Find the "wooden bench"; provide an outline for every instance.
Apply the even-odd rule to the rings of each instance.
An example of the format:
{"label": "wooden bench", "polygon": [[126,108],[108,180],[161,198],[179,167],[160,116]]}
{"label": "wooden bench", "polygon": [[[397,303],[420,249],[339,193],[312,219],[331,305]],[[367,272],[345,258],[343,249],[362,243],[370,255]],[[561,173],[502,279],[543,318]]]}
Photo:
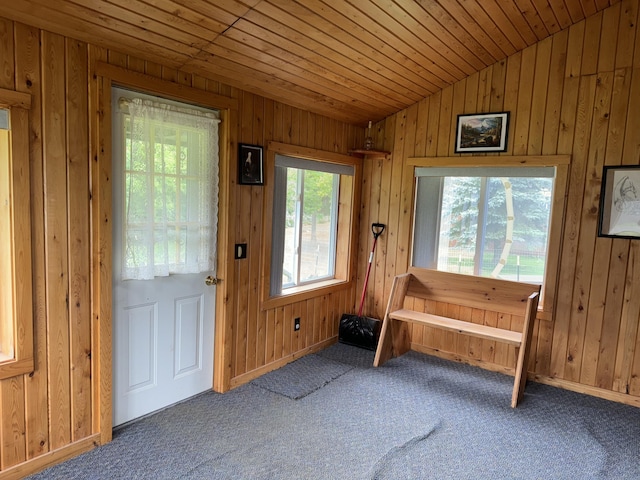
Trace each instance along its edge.
{"label": "wooden bench", "polygon": [[[536,285],[498,279],[464,275],[411,267],[407,273],[395,276],[382,325],[374,362],[374,366],[378,367],[391,358],[402,355],[411,349],[409,323],[417,324],[516,346],[517,360],[514,370],[515,377],[511,405],[514,409],[522,398],[527,378],[527,368],[532,332],[537,309],[540,287]],[[522,331],[514,331],[413,310],[406,308],[405,296],[505,314],[520,316],[524,318]]]}

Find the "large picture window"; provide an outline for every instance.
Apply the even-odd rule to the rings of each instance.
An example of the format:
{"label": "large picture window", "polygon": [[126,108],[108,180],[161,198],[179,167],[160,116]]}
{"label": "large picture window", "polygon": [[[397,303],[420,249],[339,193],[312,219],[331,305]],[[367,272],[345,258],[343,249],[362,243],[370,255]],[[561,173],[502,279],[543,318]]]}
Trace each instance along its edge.
{"label": "large picture window", "polygon": [[547,274],[556,171],[554,166],[534,167],[419,167],[415,169],[416,187],[412,265],[457,273],[544,284]]}

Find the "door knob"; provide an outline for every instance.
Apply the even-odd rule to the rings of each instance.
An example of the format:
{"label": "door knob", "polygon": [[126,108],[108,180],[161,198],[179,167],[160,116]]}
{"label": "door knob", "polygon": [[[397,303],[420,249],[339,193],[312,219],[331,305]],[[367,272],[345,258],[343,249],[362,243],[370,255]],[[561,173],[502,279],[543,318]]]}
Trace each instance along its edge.
{"label": "door knob", "polygon": [[210,275],[208,276],[207,276],[205,280],[205,284],[209,286],[213,285],[217,285],[221,280],[217,278],[215,278]]}

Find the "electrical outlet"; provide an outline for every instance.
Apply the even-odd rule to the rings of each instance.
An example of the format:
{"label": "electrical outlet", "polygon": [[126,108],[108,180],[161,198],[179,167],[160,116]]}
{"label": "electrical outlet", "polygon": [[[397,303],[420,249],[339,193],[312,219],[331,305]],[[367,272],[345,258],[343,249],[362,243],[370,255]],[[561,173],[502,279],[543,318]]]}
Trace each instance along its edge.
{"label": "electrical outlet", "polygon": [[300,317],[296,317],[294,320],[294,331],[299,331],[300,329]]}

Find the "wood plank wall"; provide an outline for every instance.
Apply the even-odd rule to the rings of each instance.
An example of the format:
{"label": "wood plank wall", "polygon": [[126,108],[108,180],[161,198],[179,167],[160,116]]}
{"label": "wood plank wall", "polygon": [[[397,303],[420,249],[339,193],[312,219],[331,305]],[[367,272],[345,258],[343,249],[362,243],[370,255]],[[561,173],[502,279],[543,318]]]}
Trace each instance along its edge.
{"label": "wood plank wall", "polygon": [[[376,147],[392,151],[392,160],[377,159],[366,162],[361,224],[380,222],[388,224],[388,231],[381,237],[368,291],[367,315],[382,318],[393,276],[408,268],[411,224],[413,173],[405,159],[414,156],[453,156],[456,115],[463,113],[511,111],[508,155],[544,155],[567,154],[572,156],[558,274],[560,279],[554,318],[537,322],[529,372],[541,381],[640,406],[640,242],[596,237],[602,165],[640,164],[640,37],[637,0],[623,1],[459,82],[376,124]],[[453,336],[432,335],[416,327],[412,339],[418,349],[500,370],[509,364],[510,353],[497,351],[487,344],[460,347]],[[365,228],[361,228],[360,253],[372,242]],[[509,322],[504,319],[484,319],[489,322]]]}
{"label": "wood plank wall", "polygon": [[[455,118],[458,113],[505,110],[512,112],[509,154],[571,154],[572,160],[559,274],[558,303],[554,319],[538,321],[530,371],[540,380],[634,404],[640,397],[640,246],[637,241],[596,238],[597,206],[602,164],[640,164],[640,42],[637,1],[625,1],[465,79],[376,125],[376,145],[392,152],[390,159],[368,159],[365,164],[358,267],[359,288],[265,311],[257,308],[264,187],[231,185],[234,242],[248,244],[248,259],[231,261],[232,295],[228,300],[229,325],[227,380],[232,387],[335,339],[340,314],[353,311],[363,281],[372,238],[369,223],[382,222],[389,226],[379,240],[369,284],[365,314],[381,318],[393,275],[406,269],[409,261],[413,177],[404,160],[411,156],[452,156]],[[31,112],[32,234],[36,371],[32,374],[0,381],[0,478],[16,478],[88,448],[99,439],[96,415],[96,358],[92,354],[95,326],[92,322],[92,260],[90,201],[92,136],[96,127],[90,114],[91,91],[96,90],[89,68],[92,58],[239,100],[234,136],[239,142],[265,145],[271,140],[344,153],[362,142],[362,130],[217,83],[204,78],[106,50],[0,18],[0,87],[32,94]],[[474,361],[444,336],[434,344],[417,332],[413,340],[426,348],[437,346],[463,360]],[[505,356],[488,351],[487,363],[500,369]],[[302,317],[302,329],[294,334],[291,322],[296,315]]]}
{"label": "wood plank wall", "polygon": [[[334,340],[338,333],[338,321],[343,312],[353,312],[354,287],[264,311],[259,308],[260,288],[259,281],[261,253],[263,218],[270,219],[271,215],[267,212],[263,214],[264,192],[265,187],[259,186],[238,185],[235,190],[235,209],[238,214],[236,220],[235,243],[247,243],[248,259],[235,260],[234,306],[233,353],[231,386],[236,386],[286,363],[296,357],[320,348]],[[334,120],[307,112],[242,91],[239,95],[239,143],[266,145],[270,141],[274,141],[333,152],[344,153],[363,141],[363,130]],[[294,332],[293,319],[297,317],[301,319],[300,331]]]}
{"label": "wood plank wall", "polygon": [[[92,244],[92,226],[104,219],[91,217],[92,181],[98,178],[91,160],[98,157],[101,142],[92,97],[99,89],[91,75],[91,62],[98,61],[238,100],[239,111],[230,117],[238,120],[230,136],[240,142],[265,145],[272,140],[343,153],[363,141],[362,129],[237,90],[217,82],[0,18],[0,87],[28,93],[33,97],[30,115],[30,160],[31,164],[34,310],[36,370],[31,374],[0,381],[0,479],[18,478],[81,452],[110,437],[110,432],[100,432],[100,391],[100,367],[97,355],[91,355],[106,338],[100,338],[99,321],[107,321],[108,312],[101,312],[93,287],[101,269],[93,253],[106,247]],[[223,366],[225,389],[246,381],[336,339],[339,316],[353,303],[354,288],[262,312],[258,305],[260,250],[262,238],[264,187],[236,185],[236,158],[229,158],[233,234],[230,243],[248,243],[248,259],[230,260],[231,298],[227,301],[230,337],[224,345],[231,363]],[[301,317],[301,330],[293,332],[293,317]]]}

